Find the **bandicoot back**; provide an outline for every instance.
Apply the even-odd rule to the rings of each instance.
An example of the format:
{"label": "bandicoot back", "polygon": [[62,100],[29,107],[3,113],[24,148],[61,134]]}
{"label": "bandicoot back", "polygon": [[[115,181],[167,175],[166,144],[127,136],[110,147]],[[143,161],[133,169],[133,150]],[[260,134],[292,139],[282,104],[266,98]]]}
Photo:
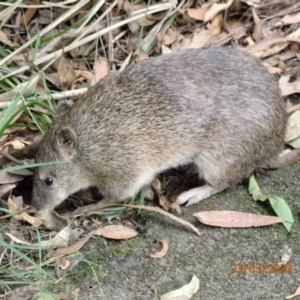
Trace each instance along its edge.
{"label": "bandicoot back", "polygon": [[140,190],[149,186],[155,175],[169,168],[189,163],[195,163],[199,170],[199,176],[205,180],[207,185],[184,192],[176,199],[180,203],[193,204],[250,176],[255,168],[276,158],[283,146],[286,121],[285,105],[276,82],[258,60],[240,51],[228,48],[202,50],[192,49],[148,59],[127,68],[119,74],[105,77],[70,108],[59,113],[43,139],[36,157],[36,162],[71,161],[67,163],[53,164],[36,168],[35,172],[32,205],[39,209],[56,207],[72,193],[90,186],[97,186],[104,198],[99,205],[111,204],[129,199]]}

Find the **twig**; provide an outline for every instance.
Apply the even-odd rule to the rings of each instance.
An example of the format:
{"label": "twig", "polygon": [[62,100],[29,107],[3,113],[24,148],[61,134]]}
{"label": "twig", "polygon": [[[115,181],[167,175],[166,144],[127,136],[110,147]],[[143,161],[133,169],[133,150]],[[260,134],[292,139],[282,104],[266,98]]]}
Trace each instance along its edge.
{"label": "twig", "polygon": [[6,158],[7,159],[19,165],[20,165],[24,164],[17,159],[8,153],[4,151],[0,150],[0,154]]}
{"label": "twig", "polygon": [[[24,148],[17,150],[15,150],[12,154],[15,159],[24,158],[30,158],[30,159],[34,157],[36,153],[39,146],[41,140],[43,136],[39,136],[35,138],[34,142],[33,142],[29,145],[24,147]],[[0,159],[0,165],[2,165],[8,162],[10,160],[6,157],[4,157]]]}
{"label": "twig", "polygon": [[288,114],[289,113],[290,113],[296,110],[300,109],[300,104],[296,104],[298,105],[295,105],[291,107],[286,110]]}
{"label": "twig", "polygon": [[[153,207],[140,205],[124,204],[112,204],[114,205],[109,205],[97,208],[96,211],[100,211],[111,207],[126,207],[136,209],[140,209],[149,211],[153,211],[164,215],[175,221],[188,227],[193,230],[196,234],[200,236],[201,235],[198,229],[190,223],[180,218],[179,218],[172,214],[159,208],[160,207]],[[91,213],[90,211],[83,211],[83,212],[78,214],[78,215],[71,214],[71,217],[75,217],[81,215],[85,215]],[[92,211],[92,207],[90,205],[91,209]]]}

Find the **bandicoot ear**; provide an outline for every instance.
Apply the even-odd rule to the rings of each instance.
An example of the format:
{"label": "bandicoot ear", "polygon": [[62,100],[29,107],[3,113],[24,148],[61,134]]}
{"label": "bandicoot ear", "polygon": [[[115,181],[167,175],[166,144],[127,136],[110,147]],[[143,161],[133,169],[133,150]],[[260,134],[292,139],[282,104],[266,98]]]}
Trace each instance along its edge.
{"label": "bandicoot ear", "polygon": [[71,107],[71,105],[67,103],[62,103],[57,107],[56,112],[57,115],[62,113],[63,112],[67,110]]}
{"label": "bandicoot ear", "polygon": [[77,142],[77,136],[75,132],[69,128],[63,128],[58,132],[57,137],[57,141],[58,149],[63,157],[66,158],[72,158],[76,152]]}

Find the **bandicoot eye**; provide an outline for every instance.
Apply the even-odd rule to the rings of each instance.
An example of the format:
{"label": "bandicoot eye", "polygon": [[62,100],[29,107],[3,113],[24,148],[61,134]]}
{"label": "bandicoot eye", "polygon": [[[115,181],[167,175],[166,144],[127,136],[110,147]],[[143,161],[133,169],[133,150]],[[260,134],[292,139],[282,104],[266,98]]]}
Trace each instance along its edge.
{"label": "bandicoot eye", "polygon": [[45,180],[46,185],[50,186],[51,185],[53,184],[53,178],[51,177],[47,177]]}

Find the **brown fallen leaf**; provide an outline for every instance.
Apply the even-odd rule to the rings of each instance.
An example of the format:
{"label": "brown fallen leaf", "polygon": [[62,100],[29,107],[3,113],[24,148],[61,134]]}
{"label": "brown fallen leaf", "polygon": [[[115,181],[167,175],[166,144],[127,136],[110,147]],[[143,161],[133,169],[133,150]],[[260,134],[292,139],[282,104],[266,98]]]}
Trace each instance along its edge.
{"label": "brown fallen leaf", "polygon": [[280,27],[286,25],[295,24],[300,23],[300,12],[297,13],[292,15],[286,15],[279,21],[275,23],[274,27]]}
{"label": "brown fallen leaf", "polygon": [[227,9],[232,5],[233,1],[234,0],[228,0],[227,3],[225,3],[219,4],[215,3],[208,9],[209,10],[205,13],[203,22],[207,22],[211,20],[215,17],[221,12],[226,10]]}
{"label": "brown fallen leaf", "polygon": [[300,110],[297,110],[289,116],[287,126],[285,137],[285,142],[288,142],[297,138],[300,136]]}
{"label": "brown fallen leaf", "polygon": [[209,7],[202,7],[198,8],[182,9],[178,9],[179,12],[183,14],[186,12],[192,19],[203,21],[204,19],[205,13],[208,11]]}
{"label": "brown fallen leaf", "polygon": [[[17,185],[18,184],[7,184],[3,185],[0,185],[0,197],[1,197],[10,191],[14,189]],[[2,218],[1,216],[0,219]],[[4,217],[6,217],[5,215]]]}
{"label": "brown fallen leaf", "polygon": [[275,67],[268,67],[268,72],[271,74],[281,74],[283,71],[281,68]]}
{"label": "brown fallen leaf", "polygon": [[92,81],[91,80],[91,85],[93,86],[103,78],[108,75],[108,71],[109,69],[108,64],[106,59],[102,58],[101,58],[96,62],[95,62],[93,67],[94,71],[94,75]]}
{"label": "brown fallen leaf", "polygon": [[163,30],[158,33],[157,36],[158,41],[162,43],[164,45],[170,45],[175,42],[178,38],[180,34],[179,32],[172,29],[169,29],[166,31]]}
{"label": "brown fallen leaf", "polygon": [[142,49],[141,49],[138,54],[138,56],[136,60],[138,62],[142,61],[143,60],[148,59],[149,57],[148,53],[147,53]]}
{"label": "brown fallen leaf", "polygon": [[160,258],[164,257],[167,253],[169,248],[169,246],[168,242],[164,239],[158,239],[156,240],[162,244],[162,249],[161,251],[148,255],[152,258]]}
{"label": "brown fallen leaf", "polygon": [[44,263],[49,263],[57,259],[67,255],[73,254],[79,251],[89,240],[93,235],[101,235],[108,238],[119,239],[124,239],[133,237],[137,235],[137,234],[138,233],[131,229],[124,226],[119,225],[110,225],[102,228],[98,228],[92,231],[86,236],[72,245],[67,247],[60,248],[53,251],[48,254],[48,260]]}
{"label": "brown fallen leaf", "polygon": [[9,141],[3,144],[2,147],[3,149],[6,146],[13,146],[11,147],[15,150],[18,150],[23,148],[29,143],[24,143],[23,141],[19,140],[11,140],[13,141]]}
{"label": "brown fallen leaf", "polygon": [[9,184],[14,183],[21,181],[24,177],[23,176],[19,176],[12,174],[11,174],[7,172],[8,173],[4,173],[0,174],[0,183],[1,185],[5,184]]}
{"label": "brown fallen leaf", "polygon": [[164,196],[162,191],[161,188],[161,183],[160,181],[157,177],[153,180],[152,185],[152,186],[156,194],[159,199],[159,203],[161,207],[162,206],[164,210],[169,211],[170,209],[174,209],[178,214],[182,214],[182,210],[181,206],[177,203],[175,202],[171,202]]}
{"label": "brown fallen leaf", "polygon": [[212,36],[212,31],[210,30],[201,30],[203,31],[194,34],[191,42],[190,45],[182,47],[182,49],[187,48],[197,48],[199,49],[205,46]]}
{"label": "brown fallen leaf", "polygon": [[23,205],[23,199],[20,195],[19,197],[9,196],[7,201],[8,209],[12,212],[14,213],[14,218],[21,221],[24,221],[30,224],[35,227],[39,227],[42,223],[42,222],[39,218],[31,216],[27,213],[22,210],[24,210]]}
{"label": "brown fallen leaf", "polygon": [[68,89],[73,83],[76,79],[76,74],[70,62],[62,55],[60,59],[58,64],[57,71],[60,81],[61,85],[63,88],[64,89]]}
{"label": "brown fallen leaf", "polygon": [[[123,4],[123,8],[126,13],[129,16],[127,17],[132,17],[133,11],[134,13],[134,9],[133,7],[129,1],[125,0]],[[137,20],[130,22],[128,25],[131,32],[134,33],[138,31],[140,27],[140,25],[138,21]]]}
{"label": "brown fallen leaf", "polygon": [[264,226],[284,222],[281,218],[273,216],[259,215],[248,213],[233,211],[204,211],[193,214],[201,223],[208,225],[221,227],[240,228],[253,227]]}
{"label": "brown fallen leaf", "polygon": [[246,3],[250,6],[256,7],[259,3],[260,5],[260,0],[241,0],[241,1]]}
{"label": "brown fallen leaf", "polygon": [[255,9],[252,6],[252,11],[253,17],[255,24],[254,32],[253,33],[253,37],[256,42],[261,41],[262,37],[262,33],[263,27],[265,23],[265,21],[259,18],[256,13]]}
{"label": "brown fallen leaf", "polygon": [[64,257],[64,256],[73,254],[77,252],[85,245],[98,229],[96,229],[92,231],[86,236],[72,245],[71,245],[67,247],[60,248],[50,252],[47,256],[48,258],[48,260],[44,262],[44,264],[48,264],[54,261],[59,258]]}
{"label": "brown fallen leaf", "polygon": [[92,72],[85,70],[75,70],[75,75],[76,73],[77,80],[75,80],[75,82],[79,81],[79,78],[82,77],[89,83],[92,84],[93,80],[94,80],[94,76]]}
{"label": "brown fallen leaf", "polygon": [[[288,37],[275,37],[277,38],[273,38],[265,39],[259,42],[248,48],[248,53],[252,54],[257,57],[262,58],[263,58],[276,53],[280,51],[284,48],[287,47],[289,42],[293,42],[300,43],[300,38]],[[278,47],[274,46],[278,45]]]}
{"label": "brown fallen leaf", "polygon": [[300,93],[300,81],[299,79],[292,82],[289,82],[290,78],[290,75],[285,75],[287,76],[281,76],[281,77],[278,83],[282,94],[283,96],[287,96],[296,93]]}
{"label": "brown fallen leaf", "polygon": [[224,15],[220,14],[216,16],[211,23],[210,27],[209,27],[212,36],[216,36],[220,34],[222,31],[223,24],[224,22],[223,16]]}
{"label": "brown fallen leaf", "polygon": [[14,47],[18,46],[18,44],[14,43],[8,39],[7,35],[1,30],[0,31],[0,42],[4,44],[9,46]]}
{"label": "brown fallen leaf", "polygon": [[129,239],[134,237],[138,234],[135,230],[128,227],[126,227],[122,225],[107,225],[107,226],[99,228],[94,232],[95,235],[99,235],[110,239],[122,240]]}
{"label": "brown fallen leaf", "polygon": [[[30,7],[32,8],[28,8],[25,13],[21,16],[20,22],[20,26],[24,26],[24,25],[28,26],[28,24],[31,20],[37,10],[37,8],[35,7]],[[36,5],[40,4],[40,0],[31,0],[31,5]]]}

